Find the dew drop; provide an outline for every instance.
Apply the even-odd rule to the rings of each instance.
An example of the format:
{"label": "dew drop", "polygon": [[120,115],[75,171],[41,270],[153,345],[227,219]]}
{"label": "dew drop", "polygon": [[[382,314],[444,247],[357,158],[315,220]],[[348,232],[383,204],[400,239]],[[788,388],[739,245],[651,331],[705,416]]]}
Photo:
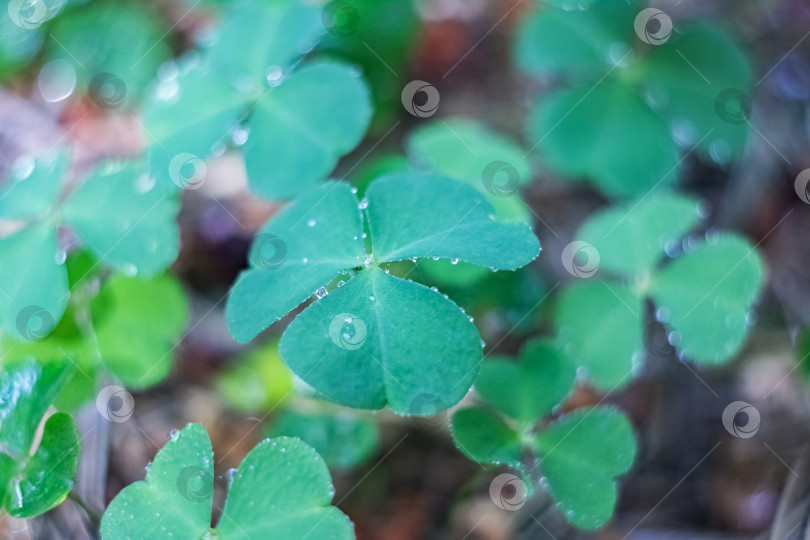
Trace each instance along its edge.
{"label": "dew drop", "polygon": [[213,156],[218,157],[219,157],[225,154],[226,148],[225,144],[221,142],[216,142],[211,148],[211,152]]}
{"label": "dew drop", "polygon": [[324,297],[329,293],[325,287],[321,287],[315,292],[315,296],[319,299],[320,299]]}
{"label": "dew drop", "polygon": [[64,250],[58,250],[55,254],[54,260],[57,265],[61,265],[65,263],[67,255],[66,251]]}
{"label": "dew drop", "polygon": [[178,83],[174,80],[168,80],[161,83],[157,87],[156,94],[157,100],[167,101],[171,100],[179,95],[179,87]]}
{"label": "dew drop", "polygon": [[283,82],[284,78],[283,70],[278,66],[274,65],[269,67],[266,73],[266,81],[269,86],[274,87],[278,86]]}
{"label": "dew drop", "polygon": [[35,161],[31,155],[24,155],[15,161],[12,167],[12,175],[16,181],[22,181],[29,177],[33,172],[35,168]]}
{"label": "dew drop", "polygon": [[676,331],[673,331],[669,333],[667,338],[670,345],[674,346],[672,347],[676,347],[680,344],[681,340],[681,336],[680,333]]}
{"label": "dew drop", "polygon": [[172,441],[176,441],[179,435],[179,430],[175,429],[171,429],[169,433],[169,439]]}
{"label": "dew drop", "polygon": [[138,177],[135,184],[135,188],[138,193],[146,193],[150,191],[154,188],[156,182],[154,177],[148,174],[145,174]]}
{"label": "dew drop", "polygon": [[316,220],[314,219],[310,219],[309,221],[308,219],[307,226],[310,227],[314,227],[316,224]]}
{"label": "dew drop", "polygon": [[55,103],[63,100],[70,96],[75,89],[77,77],[76,72],[72,65],[68,62],[64,60],[59,59],[48,62],[41,70],[37,79],[37,83],[40,93],[45,101],[51,103]]}
{"label": "dew drop", "polygon": [[459,263],[459,259],[457,258],[451,258],[450,261],[451,264],[454,265],[458,264]]}
{"label": "dew drop", "polygon": [[367,208],[368,206],[368,200],[364,198],[359,202],[358,207],[361,210],[363,210]]}
{"label": "dew drop", "polygon": [[161,64],[158,68],[157,73],[159,80],[164,82],[173,80],[177,77],[179,73],[179,69],[177,63],[173,61],[166,61]]}
{"label": "dew drop", "polygon": [[243,127],[239,127],[232,132],[231,137],[233,144],[237,146],[242,146],[247,142],[249,134],[248,129]]}

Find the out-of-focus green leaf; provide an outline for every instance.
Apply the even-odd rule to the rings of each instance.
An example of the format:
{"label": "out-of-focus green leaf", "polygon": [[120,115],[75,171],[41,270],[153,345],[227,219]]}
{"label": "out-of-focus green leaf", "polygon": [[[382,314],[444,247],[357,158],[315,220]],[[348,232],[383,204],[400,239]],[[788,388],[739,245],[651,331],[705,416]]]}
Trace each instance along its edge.
{"label": "out-of-focus green leaf", "polygon": [[[75,293],[65,316],[48,336],[36,341],[18,340],[8,336],[2,338],[2,353],[10,359],[36,359],[42,361],[67,360],[77,368],[56,399],[58,405],[67,409],[76,409],[96,394],[96,379],[103,370],[109,371],[128,387],[141,388],[155,384],[165,377],[173,365],[175,344],[188,323],[188,305],[178,281],[166,274],[147,279],[114,275],[101,288],[97,296],[90,299],[86,290],[81,289]],[[91,324],[76,322],[89,317]]]}
{"label": "out-of-focus green leaf", "polygon": [[699,23],[682,29],[664,44],[652,48],[642,65],[645,87],[651,105],[669,121],[680,143],[687,148],[695,144],[704,156],[722,165],[739,156],[743,150],[749,128],[748,119],[751,113],[752,97],[747,93],[752,83],[752,69],[749,60],[741,49],[727,33],[713,25]]}
{"label": "out-of-focus green leaf", "polygon": [[[312,48],[323,30],[317,6],[293,0],[274,0],[270,2],[237,2],[225,8],[224,19],[203,50],[192,53],[180,62],[181,75],[161,82],[146,108],[145,128],[153,143],[150,152],[153,169],[159,172],[162,184],[172,187],[167,178],[180,187],[194,187],[205,179],[205,158],[231,144],[242,149],[250,187],[261,196],[272,199],[289,198],[304,194],[326,178],[341,156],[353,149],[363,137],[372,113],[367,88],[356,69],[339,62],[323,60],[309,63],[298,69],[299,58]],[[245,41],[253,42],[252,52],[245,53]]]}
{"label": "out-of-focus green leaf", "polygon": [[602,388],[611,389],[629,382],[634,364],[641,362],[643,302],[629,287],[619,283],[590,281],[575,284],[564,290],[558,300],[554,318],[560,345],[577,365],[586,367],[588,381]]}
{"label": "out-of-focus green leaf", "polygon": [[[313,48],[324,31],[316,6],[305,2],[284,0],[256,1],[238,0],[225,7],[223,20],[213,34],[205,37],[211,61],[227,75],[248,77],[253,80],[260,81],[266,78],[269,72],[275,68],[287,69],[301,56]],[[250,47],[244,47],[246,35],[255,38]]]}
{"label": "out-of-focus green leaf", "polygon": [[[607,1],[583,2],[591,5],[586,9],[563,10],[554,8],[538,9],[527,16],[517,32],[514,48],[514,55],[517,65],[527,73],[539,75],[556,74],[594,78],[599,78],[631,49],[624,43],[633,38],[633,20],[638,9],[634,2]],[[554,0],[562,4],[567,0]]]}
{"label": "out-of-focus green leaf", "polygon": [[407,143],[409,158],[417,169],[462,181],[475,187],[495,209],[495,214],[502,218],[529,221],[530,214],[519,193],[519,187],[531,182],[531,169],[524,150],[515,142],[504,136],[489,130],[475,121],[461,118],[455,118],[431,123],[412,132]]}
{"label": "out-of-focus green leaf", "polygon": [[[117,108],[125,104],[130,106],[139,101],[150,81],[156,76],[159,65],[171,56],[169,44],[165,37],[170,28],[162,22],[160,14],[154,11],[151,5],[101,0],[67,11],[55,20],[50,30],[50,39],[47,44],[47,57],[53,59],[58,58],[70,63],[76,70],[78,87],[89,95],[94,102],[104,108]],[[108,94],[104,84],[110,85]]]}
{"label": "out-of-focus green leaf", "polygon": [[[617,274],[621,281],[614,279],[577,284],[562,293],[557,309],[556,323],[560,342],[577,362],[587,368],[589,379],[599,387],[611,388],[626,381],[633,367],[641,362],[643,301],[650,296],[656,309],[656,318],[667,326],[669,341],[684,358],[698,362],[716,364],[727,361],[739,351],[747,334],[749,313],[762,286],[764,269],[756,248],[743,239],[731,234],[707,233],[705,241],[688,240],[682,253],[679,238],[695,225],[699,214],[695,201],[670,193],[645,197],[634,203],[601,211],[586,221],[577,237],[598,250],[600,263]],[[665,254],[676,259],[668,262]]]}
{"label": "out-of-focus green leaf", "polygon": [[320,454],[328,467],[336,469],[348,469],[356,466],[369,457],[379,443],[379,431],[377,425],[371,418],[349,411],[336,411],[332,413],[315,413],[299,412],[288,408],[275,420],[267,431],[268,436],[273,437],[283,436],[300,438]]}
{"label": "out-of-focus green leaf", "polygon": [[510,417],[521,422],[530,422],[547,414],[572,391],[575,375],[575,366],[557,347],[555,343],[542,340],[536,340],[524,346],[518,363],[500,359],[485,361],[482,366],[480,375],[475,384],[475,389],[482,399]]}
{"label": "out-of-focus green leaf", "polygon": [[573,180],[587,179],[594,182],[607,194],[616,197],[625,197],[644,193],[656,187],[669,184],[677,178],[681,165],[678,149],[671,135],[669,126],[646,105],[631,87],[621,81],[606,80],[597,85],[559,90],[544,98],[533,108],[528,126],[529,145],[536,146],[543,159],[557,171]]}
{"label": "out-of-focus green leaf", "polygon": [[100,357],[105,366],[128,387],[140,388],[152,385],[165,378],[174,363],[174,347],[188,323],[189,310],[185,295],[177,280],[164,274],[147,280],[117,275],[109,280],[91,306]]}
{"label": "out-of-focus green leaf", "polygon": [[54,327],[64,313],[69,296],[67,276],[59,250],[55,228],[49,223],[45,222],[26,228],[0,239],[0,288],[5,293],[0,295],[0,314],[3,330],[17,339],[35,341],[44,338]]}
{"label": "out-of-focus green leaf", "polygon": [[400,0],[333,0],[322,3],[321,21],[327,29],[319,48],[325,52],[360,66],[371,88],[374,110],[374,125],[377,130],[387,130],[401,110],[402,75],[408,71],[408,65],[418,34],[420,21],[412,2],[404,2]]}
{"label": "out-of-focus green leaf", "polygon": [[669,327],[677,331],[677,338],[672,342],[687,359],[713,364],[721,363],[735,355],[740,349],[748,331],[748,314],[763,283],[763,263],[755,248],[742,238],[732,235],[725,235],[711,239],[666,266],[654,277],[651,294],[658,309],[659,318]]}
{"label": "out-of-focus green leaf", "polygon": [[273,88],[260,98],[251,114],[250,135],[243,148],[249,183],[256,193],[269,199],[288,198],[308,192],[324,179],[335,166],[339,157],[347,153],[359,143],[364,134],[371,115],[367,89],[358,71],[346,65],[333,62],[320,61],[310,63],[288,76],[277,88]]}
{"label": "out-of-focus green leaf", "polygon": [[179,248],[179,230],[175,220],[181,204],[175,195],[154,189],[155,181],[140,163],[125,163],[121,165],[108,164],[99,166],[71,196],[64,206],[63,215],[69,225],[76,231],[87,246],[100,260],[128,275],[139,274],[149,276],[165,269],[177,256]]}
{"label": "out-of-focus green leaf", "polygon": [[612,207],[600,212],[588,220],[577,232],[577,239],[589,243],[599,252],[599,268],[623,275],[633,275],[651,272],[668,246],[678,245],[681,239],[699,221],[698,204],[694,199],[667,192],[664,196],[653,194],[642,202]]}
{"label": "out-of-focus green leaf", "polygon": [[291,396],[293,389],[292,373],[282,361],[278,351],[278,340],[270,340],[251,350],[242,358],[238,359],[235,364],[217,378],[217,387],[228,405],[235,410],[245,413],[252,413],[270,410],[284,402]]}

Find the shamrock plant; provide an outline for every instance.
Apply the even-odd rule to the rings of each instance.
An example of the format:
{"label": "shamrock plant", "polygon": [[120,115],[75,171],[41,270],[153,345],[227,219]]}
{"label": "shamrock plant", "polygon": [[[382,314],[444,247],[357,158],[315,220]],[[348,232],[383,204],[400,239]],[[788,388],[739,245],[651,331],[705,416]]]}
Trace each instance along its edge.
{"label": "shamrock plant", "polygon": [[35,445],[38,429],[56,394],[69,377],[73,369],[67,361],[42,363],[34,360],[16,362],[5,362],[0,373],[0,463],[0,508],[17,517],[28,517],[40,514],[60,504],[71,490],[79,459],[80,447],[79,434],[70,415],[60,412],[50,415],[45,422],[41,437]]}
{"label": "shamrock plant", "polygon": [[68,154],[60,149],[33,161],[27,158],[20,160],[0,193],[0,221],[7,222],[13,231],[0,239],[0,301],[0,327],[16,339],[39,340],[53,329],[65,311],[69,296],[68,274],[65,266],[66,250],[62,248],[58,236],[59,228],[66,224],[101,262],[126,274],[149,276],[161,271],[175,259],[179,248],[179,233],[176,223],[179,202],[176,197],[154,190],[154,181],[139,162],[103,163],[73,190],[64,183],[68,172]]}
{"label": "shamrock plant", "polygon": [[636,445],[631,425],[617,409],[603,406],[584,408],[560,414],[559,409],[574,387],[576,372],[574,364],[554,343],[547,340],[534,340],[525,345],[517,363],[503,357],[484,362],[474,389],[484,404],[460,409],[453,414],[451,430],[455,444],[468,458],[481,463],[502,464],[518,469],[529,482],[531,477],[541,476],[540,485],[547,488],[568,521],[580,528],[593,529],[602,525],[612,516],[617,496],[615,477],[627,471],[635,459]]}
{"label": "shamrock plant", "polygon": [[683,238],[700,220],[699,204],[693,199],[672,193],[652,195],[632,204],[612,207],[596,214],[581,227],[564,260],[572,272],[585,278],[596,277],[572,285],[559,297],[555,318],[560,343],[578,364],[585,367],[590,381],[600,387],[613,387],[627,382],[634,367],[643,357],[642,331],[645,325],[644,312],[646,299],[651,299],[656,309],[656,318],[667,327],[670,342],[682,357],[702,363],[717,364],[726,361],[739,351],[748,330],[748,316],[763,282],[763,264],[754,247],[737,235],[710,231],[703,240],[692,237]]}
{"label": "shamrock plant", "polygon": [[220,25],[205,38],[205,45],[190,53],[168,72],[145,107],[144,115],[153,171],[163,179],[168,178],[179,187],[194,188],[205,178],[205,166],[201,159],[231,143],[242,148],[249,184],[256,193],[267,198],[285,198],[303,194],[325,179],[341,156],[353,149],[363,136],[372,115],[369,93],[357,70],[345,64],[330,60],[307,61],[299,68],[303,58],[317,43],[324,31],[317,5],[293,0],[271,0],[266,2],[238,2],[228,8]]}
{"label": "shamrock plant", "polygon": [[212,528],[211,519],[214,488],[214,455],[208,434],[200,424],[190,424],[183,429],[174,433],[148,469],[146,479],[127,486],[109,505],[101,521],[101,535],[106,540],[137,538],[220,538],[224,540],[260,538],[283,538],[289,540],[324,538],[347,540],[354,538],[353,526],[347,517],[330,504],[334,494],[329,472],[320,456],[311,448],[297,439],[282,437],[266,439],[249,452],[229,480],[228,493],[224,508],[216,528]]}
{"label": "shamrock plant", "polygon": [[468,183],[477,189],[494,208],[497,216],[506,219],[518,219],[529,223],[531,215],[518,190],[531,181],[531,171],[525,151],[517,143],[473,120],[461,118],[453,118],[430,123],[411,132],[406,143],[408,157],[413,166],[419,170],[435,173]]}
{"label": "shamrock plant", "polygon": [[526,19],[516,36],[514,56],[518,66],[530,75],[560,77],[572,85],[549,93],[532,106],[527,129],[528,144],[538,151],[547,164],[566,177],[593,180],[607,195],[626,198],[677,178],[684,164],[679,145],[723,166],[740,155],[745,145],[751,101],[746,93],[751,86],[752,74],[748,59],[729,35],[717,26],[706,23],[686,23],[673,29],[673,22],[665,12],[650,8],[642,10],[638,3],[597,0],[585,9],[564,10],[552,7],[538,9]]}
{"label": "shamrock plant", "polygon": [[[111,374],[128,388],[146,388],[164,379],[173,364],[175,344],[186,326],[188,318],[188,308],[185,296],[177,280],[165,274],[142,279],[114,273],[100,285],[95,276],[74,289],[63,318],[46,337],[19,340],[5,335],[0,342],[5,361],[30,358],[46,361],[69,359],[76,369],[56,399],[57,405],[73,410],[93,398],[105,374]],[[84,275],[96,263],[91,257],[81,253],[69,257],[67,264],[70,274]]]}
{"label": "shamrock plant", "polygon": [[[285,330],[280,345],[281,356],[297,375],[330,400],[356,408],[378,409],[387,405],[400,414],[413,414],[412,405],[422,395],[436,396],[448,407],[464,397],[476,376],[481,358],[481,341],[476,328],[460,308],[443,295],[424,286],[389,274],[381,265],[397,261],[429,257],[463,261],[500,270],[514,270],[532,261],[539,253],[539,243],[529,227],[522,223],[499,223],[493,209],[473,187],[443,177],[406,172],[385,176],[373,182],[360,203],[348,185],[337,181],[312,190],[279,212],[258,234],[250,251],[250,268],[242,273],[232,288],[225,313],[229,327],[236,340],[246,342],[317,292],[320,299],[306,308]],[[327,290],[326,286],[342,272],[350,272],[346,282]],[[364,222],[369,232],[370,252],[366,252]]]}
{"label": "shamrock plant", "polygon": [[45,48],[47,58],[67,63],[74,70],[77,87],[85,89],[94,105],[104,109],[116,109],[123,106],[131,106],[139,102],[160,64],[169,58],[170,48],[167,42],[160,40],[163,29],[154,7],[148,4],[132,4],[104,0],[66,9],[54,20]]}

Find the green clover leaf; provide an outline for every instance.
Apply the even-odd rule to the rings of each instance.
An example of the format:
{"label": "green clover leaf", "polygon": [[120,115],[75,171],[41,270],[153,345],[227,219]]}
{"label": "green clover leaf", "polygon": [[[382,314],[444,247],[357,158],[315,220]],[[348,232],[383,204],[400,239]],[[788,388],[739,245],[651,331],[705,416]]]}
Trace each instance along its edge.
{"label": "green clover leaf", "polygon": [[3,428],[0,434],[0,507],[16,517],[32,517],[43,513],[61,503],[71,489],[78,464],[80,449],[79,435],[71,417],[65,413],[56,413],[47,418],[39,445],[32,449],[39,425],[57,393],[69,377],[73,369],[67,361],[41,363],[31,360],[16,362],[5,360],[0,369],[0,422]]}
{"label": "green clover leaf", "polygon": [[408,157],[417,169],[462,181],[476,188],[496,210],[496,216],[505,219],[519,219],[529,223],[530,213],[519,194],[519,188],[532,180],[531,170],[524,150],[512,140],[488,129],[476,121],[460,118],[453,118],[427,124],[411,132],[406,144]]}
{"label": "green clover leaf", "polygon": [[[317,43],[323,31],[318,6],[292,0],[274,0],[268,3],[238,2],[228,8],[219,28],[208,38],[209,46],[188,56],[175,74],[161,84],[144,110],[146,131],[153,141],[150,149],[153,171],[163,180],[168,179],[179,187],[192,188],[205,179],[205,165],[202,160],[231,139],[234,146],[241,146],[250,187],[260,196],[272,199],[293,197],[306,192],[325,179],[340,158],[360,142],[371,119],[369,91],[356,69],[338,62],[326,60],[308,62],[298,69],[301,58]],[[245,40],[261,44],[245,52]]]}
{"label": "green clover leaf", "polygon": [[233,476],[223,512],[215,530],[211,526],[214,479],[214,455],[207,432],[200,424],[190,424],[176,433],[158,453],[144,480],[125,487],[109,505],[101,521],[101,534],[107,540],[132,538],[191,539],[215,536],[224,540],[259,538],[282,538],[293,540],[308,538],[333,538],[337,540],[349,540],[354,538],[353,526],[346,516],[330,504],[335,493],[328,470],[320,456],[313,449],[297,439],[282,437],[265,440],[248,453]]}
{"label": "green clover leaf", "polygon": [[121,164],[105,163],[93,170],[87,178],[60,203],[69,161],[67,152],[61,148],[34,161],[22,159],[0,193],[0,219],[13,222],[12,232],[0,239],[0,309],[3,313],[0,325],[12,338],[33,341],[41,340],[55,327],[65,311],[70,294],[65,252],[60,249],[56,231],[62,224],[72,228],[87,247],[100,261],[129,275],[151,276],[163,270],[175,259],[179,248],[179,232],[175,219],[180,206],[176,196],[154,189],[154,181],[144,170],[142,164],[131,162]]}
{"label": "green clover leaf", "polygon": [[100,1],[67,10],[55,20],[50,30],[45,50],[48,59],[68,63],[75,72],[77,89],[87,94],[92,104],[101,109],[117,109],[123,106],[130,108],[141,100],[148,85],[155,76],[159,66],[171,56],[171,50],[167,41],[163,39],[168,30],[160,22],[163,18],[152,6],[125,4],[109,1]]}
{"label": "green clover leaf", "polygon": [[517,363],[504,359],[486,361],[475,387],[476,392],[490,407],[475,406],[458,410],[453,416],[451,430],[454,441],[459,450],[474,461],[498,465],[505,464],[520,471],[526,483],[536,466],[544,478],[539,483],[550,491],[559,509],[572,524],[585,529],[595,529],[606,523],[613,513],[617,496],[615,477],[627,471],[635,459],[636,447],[631,425],[619,411],[606,407],[579,409],[563,415],[549,423],[543,420],[572,392],[575,376],[575,366],[552,341],[536,340],[525,345]]}
{"label": "green clover leaf", "polygon": [[598,528],[609,520],[615,507],[617,496],[617,490],[614,477],[627,471],[635,460],[636,446],[631,424],[620,411],[607,407],[580,409],[565,415],[535,436],[534,448],[540,460],[540,466],[548,484],[548,488],[566,519],[578,527],[585,529]]}
{"label": "green clover leaf", "polygon": [[[599,254],[599,274],[608,273],[608,278],[574,284],[562,293],[556,309],[556,322],[559,340],[579,365],[586,367],[590,381],[601,388],[612,388],[628,382],[634,368],[640,365],[644,352],[642,340],[644,301],[649,297],[655,305],[657,319],[666,326],[670,341],[681,356],[702,363],[716,364],[725,362],[739,352],[748,331],[747,316],[762,285],[763,264],[755,248],[745,240],[732,234],[708,233],[704,241],[687,241],[681,254],[681,239],[701,219],[697,201],[675,194],[656,194],[631,204],[607,209],[591,217],[581,228],[577,235],[578,242]],[[671,262],[665,254],[676,257]]]}
{"label": "green clover leaf", "polygon": [[299,438],[316,450],[330,469],[350,469],[367,459],[377,447],[379,440],[379,429],[377,423],[369,416],[346,410],[327,410],[315,412],[299,411],[288,408],[281,413],[277,419],[273,421],[266,433],[268,437],[286,436]]}
{"label": "green clover leaf", "polygon": [[578,9],[538,8],[526,18],[516,36],[514,50],[515,63],[527,73],[537,76],[560,76],[570,83],[572,87],[554,90],[532,106],[527,128],[528,142],[553,169],[574,181],[591,180],[610,197],[631,197],[677,179],[682,168],[682,150],[695,151],[705,159],[724,166],[741,154],[747,137],[751,103],[748,93],[753,80],[749,60],[731,37],[719,27],[704,23],[685,24],[673,32],[670,16],[659,10],[655,16],[662,33],[651,38],[646,27],[649,18],[637,3],[598,0]]}
{"label": "green clover leaf", "polygon": [[[409,414],[415,400],[425,394],[438,397],[448,407],[460,400],[474,380],[481,357],[480,337],[474,325],[453,302],[429,288],[388,274],[378,266],[387,262],[428,257],[460,260],[497,269],[516,269],[532,261],[539,251],[539,242],[526,224],[496,222],[492,208],[479,193],[468,185],[441,177],[408,172],[388,175],[372,183],[360,204],[346,183],[330,183],[293,202],[268,222],[256,238],[250,253],[251,268],[243,272],[233,287],[226,309],[227,322],[236,340],[247,342],[345,271],[356,272],[347,282],[305,309],[286,329],[280,344],[281,355],[296,374],[329,399],[348,406],[378,409],[388,404],[396,413]],[[373,251],[365,253],[362,217],[367,220]],[[324,287],[319,296],[329,293]]]}
{"label": "green clover leaf", "polygon": [[[101,287],[97,295],[90,299],[82,288],[72,296],[65,316],[48,336],[35,341],[19,340],[4,335],[0,347],[9,360],[34,358],[44,361],[69,359],[77,368],[56,398],[57,404],[66,409],[75,409],[94,397],[97,390],[96,380],[104,373],[110,373],[128,388],[143,388],[156,384],[166,377],[174,363],[174,346],[188,323],[189,311],[184,292],[176,279],[165,274],[145,279],[113,274]],[[90,324],[80,322],[89,319]],[[91,288],[99,286],[90,283]]]}

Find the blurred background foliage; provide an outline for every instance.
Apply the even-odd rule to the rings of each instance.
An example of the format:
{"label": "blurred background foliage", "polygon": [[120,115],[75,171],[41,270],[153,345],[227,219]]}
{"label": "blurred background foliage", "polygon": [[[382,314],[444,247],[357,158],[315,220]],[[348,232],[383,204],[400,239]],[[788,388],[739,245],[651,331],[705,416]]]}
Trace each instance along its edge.
{"label": "blurred background foliage", "polygon": [[[391,271],[440,289],[473,316],[489,353],[514,359],[529,337],[554,334],[573,295],[590,286],[567,273],[560,254],[601,210],[634,203],[652,188],[673,186],[697,200],[700,224],[672,251],[676,257],[727,229],[755,244],[767,269],[754,316],[741,315],[748,335],[728,363],[712,368],[691,364],[674,343],[650,300],[640,300],[632,333],[604,332],[604,341],[587,340],[612,321],[581,316],[603,297],[589,294],[572,307],[579,333],[599,358],[622,346],[645,357],[630,383],[606,395],[580,380],[563,407],[568,411],[599,404],[616,405],[631,418],[640,445],[636,463],[624,479],[614,520],[598,534],[575,531],[540,493],[516,513],[493,508],[487,489],[493,473],[466,459],[450,441],[448,412],[417,418],[345,409],[319,399],[278,357],[278,340],[284,324],[275,326],[250,345],[239,345],[230,336],[224,323],[224,297],[246,260],[252,236],[283,204],[251,195],[237,138],[207,154],[205,183],[160,201],[165,210],[152,229],[169,253],[141,250],[150,238],[138,238],[112,255],[105,249],[134,193],[151,192],[120,180],[121,190],[90,189],[100,176],[108,186],[122,169],[145,167],[139,158],[152,143],[144,115],[187,62],[207,46],[215,23],[236,3],[226,0],[45,0],[42,24],[28,29],[0,16],[0,173],[8,184],[41,168],[33,159],[65,145],[71,149],[53,194],[33,189],[34,197],[2,202],[0,279],[69,287],[73,292],[49,338],[34,343],[3,334],[2,361],[69,359],[75,368],[53,400],[58,409],[73,412],[84,443],[75,490],[98,512],[124,486],[143,478],[143,469],[174,428],[192,420],[205,423],[220,460],[215,501],[222,502],[226,474],[263,436],[299,435],[322,454],[334,476],[341,508],[354,520],[360,539],[475,538],[745,538],[774,529],[773,538],[798,538],[804,533],[806,494],[796,472],[807,461],[810,299],[807,192],[796,194],[794,178],[809,165],[810,5],[800,0],[655,2],[673,21],[674,31],[665,43],[654,44],[661,27],[646,28],[643,40],[633,26],[642,4],[618,1],[448,0],[349,0],[324,4],[320,42],[305,58],[326,58],[356,65],[370,90],[374,116],[360,146],[340,159],[330,177],[350,180],[361,192],[380,174],[413,169],[443,173],[472,185],[494,204],[498,216],[531,223],[545,249],[536,263],[512,273],[441,261],[393,264]],[[30,523],[0,517],[3,534],[11,538],[89,538],[92,528],[80,507],[68,502]],[[66,268],[64,281],[15,265],[8,235],[28,226],[41,236],[44,258]],[[100,423],[92,402],[100,386],[123,383],[134,395],[135,413],[127,423]],[[719,420],[723,408],[737,398],[756,404],[763,418],[756,440],[733,439]],[[442,97],[436,116],[418,119],[403,108],[400,92],[412,80],[429,81]],[[484,186],[480,170],[494,161],[505,161],[518,171],[519,185]],[[132,272],[129,265],[144,258],[149,265]],[[208,96],[188,109],[206,111]]]}

